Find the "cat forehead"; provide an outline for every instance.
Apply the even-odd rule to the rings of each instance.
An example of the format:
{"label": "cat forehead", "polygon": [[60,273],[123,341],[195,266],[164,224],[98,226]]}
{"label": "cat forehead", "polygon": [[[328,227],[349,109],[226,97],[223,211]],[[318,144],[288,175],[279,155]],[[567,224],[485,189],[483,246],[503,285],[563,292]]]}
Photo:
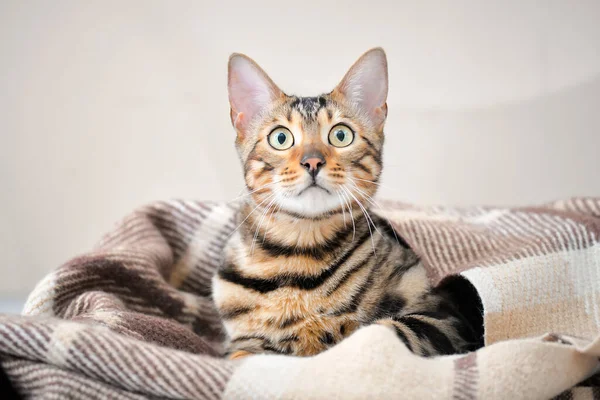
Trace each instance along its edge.
{"label": "cat forehead", "polygon": [[303,119],[309,121],[313,121],[317,119],[318,114],[320,110],[327,107],[330,102],[327,95],[322,95],[318,96],[310,97],[305,97],[291,96],[287,103],[289,107],[289,112],[294,111],[298,112]]}

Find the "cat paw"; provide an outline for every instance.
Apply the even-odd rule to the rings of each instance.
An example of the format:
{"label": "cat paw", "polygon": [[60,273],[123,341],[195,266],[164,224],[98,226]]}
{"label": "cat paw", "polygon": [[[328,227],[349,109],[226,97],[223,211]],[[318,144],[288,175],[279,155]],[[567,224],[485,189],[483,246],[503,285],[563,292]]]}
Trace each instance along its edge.
{"label": "cat paw", "polygon": [[253,354],[247,351],[243,350],[238,350],[229,355],[228,358],[231,360],[235,360],[244,358]]}
{"label": "cat paw", "polygon": [[393,320],[388,318],[386,319],[375,320],[374,324],[387,327],[388,328],[395,332],[397,331],[396,325],[395,325]]}

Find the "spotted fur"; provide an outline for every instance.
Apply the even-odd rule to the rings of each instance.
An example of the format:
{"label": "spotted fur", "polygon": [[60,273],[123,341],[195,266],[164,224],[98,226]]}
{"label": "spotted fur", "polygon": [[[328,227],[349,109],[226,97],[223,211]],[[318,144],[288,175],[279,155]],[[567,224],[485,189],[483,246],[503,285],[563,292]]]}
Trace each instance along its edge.
{"label": "spotted fur", "polygon": [[[314,97],[298,97],[284,94],[253,61],[243,55],[233,55],[230,60],[229,83],[232,122],[237,132],[236,144],[242,163],[248,192],[238,212],[239,226],[227,246],[223,264],[213,280],[213,296],[230,339],[229,352],[231,358],[260,353],[291,354],[301,356],[315,355],[338,343],[361,326],[376,323],[392,328],[411,351],[424,356],[458,353],[470,350],[477,340],[470,326],[446,291],[431,287],[419,258],[386,221],[369,212],[382,170],[383,129],[387,110],[387,63],[382,49],[374,49],[362,56],[332,92]],[[334,147],[330,134],[341,123],[352,132],[352,142],[345,147]],[[270,144],[270,135],[282,130],[293,135],[293,145],[281,151]]]}

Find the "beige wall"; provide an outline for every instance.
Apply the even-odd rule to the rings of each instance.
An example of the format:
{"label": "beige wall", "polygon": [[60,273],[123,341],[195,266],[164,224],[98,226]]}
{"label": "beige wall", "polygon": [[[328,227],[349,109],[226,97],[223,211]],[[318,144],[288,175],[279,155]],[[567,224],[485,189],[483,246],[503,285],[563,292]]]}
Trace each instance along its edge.
{"label": "beige wall", "polygon": [[150,200],[172,198],[231,199],[243,188],[228,117],[225,68],[229,52],[243,51],[255,58],[286,91],[310,95],[331,89],[350,64],[367,48],[381,44],[388,52],[391,79],[383,196],[424,203],[463,204],[530,204],[572,195],[600,195],[600,1],[428,1],[352,2],[314,1],[269,2],[247,1],[41,1],[3,0],[0,9],[0,296],[22,296],[51,268],[87,248],[120,217],[134,207]]}

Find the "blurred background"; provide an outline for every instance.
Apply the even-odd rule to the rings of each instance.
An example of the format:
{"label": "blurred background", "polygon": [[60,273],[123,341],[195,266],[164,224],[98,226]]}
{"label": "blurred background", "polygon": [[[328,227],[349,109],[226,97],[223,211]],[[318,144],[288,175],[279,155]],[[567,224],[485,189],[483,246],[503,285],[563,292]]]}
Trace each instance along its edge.
{"label": "blurred background", "polygon": [[243,52],[254,58],[286,92],[311,96],[332,89],[354,61],[369,48],[383,45],[389,56],[390,90],[382,197],[417,203],[456,205],[527,205],[577,195],[600,195],[600,1],[347,1],[132,1],[41,1],[2,0],[0,8],[0,312],[19,312],[26,295],[49,270],[87,249],[120,218],[137,206],[154,200],[174,198],[230,200],[244,188],[230,124],[226,87],[226,64],[230,52]]}

